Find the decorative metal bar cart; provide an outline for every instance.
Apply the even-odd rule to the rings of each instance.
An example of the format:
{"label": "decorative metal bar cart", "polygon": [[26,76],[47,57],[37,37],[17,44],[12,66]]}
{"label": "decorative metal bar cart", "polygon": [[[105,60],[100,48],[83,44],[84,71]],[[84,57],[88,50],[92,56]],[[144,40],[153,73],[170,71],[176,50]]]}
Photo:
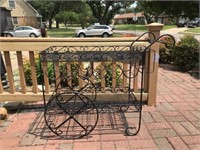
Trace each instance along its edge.
{"label": "decorative metal bar cart", "polygon": [[[130,46],[52,46],[43,51],[39,54],[40,58],[41,70],[43,73],[43,95],[45,108],[44,113],[44,117],[46,124],[50,130],[58,136],[68,139],[76,139],[86,136],[93,131],[98,124],[103,125],[102,120],[106,118],[108,114],[123,114],[124,117],[120,120],[123,126],[122,129],[126,135],[135,135],[139,132],[141,124],[141,114],[143,102],[143,87],[144,73],[149,73],[153,70],[148,70],[148,68],[144,68],[146,55],[154,51],[150,47],[156,42],[163,42],[164,36],[172,39],[171,46],[175,43],[174,38],[170,35],[164,35],[156,39],[152,33],[146,32],[135,40]],[[139,41],[146,34],[151,34],[154,40],[144,40],[149,42],[149,46],[135,46],[135,42]],[[133,81],[136,76],[139,76],[140,89],[137,91],[138,97],[132,87]],[[44,82],[49,82],[50,84],[52,94],[48,99],[45,90]],[[128,115],[124,115],[127,111],[131,113]],[[132,119],[128,120],[130,116],[132,114]],[[110,122],[115,122],[112,118]],[[115,129],[115,126],[110,127]]]}

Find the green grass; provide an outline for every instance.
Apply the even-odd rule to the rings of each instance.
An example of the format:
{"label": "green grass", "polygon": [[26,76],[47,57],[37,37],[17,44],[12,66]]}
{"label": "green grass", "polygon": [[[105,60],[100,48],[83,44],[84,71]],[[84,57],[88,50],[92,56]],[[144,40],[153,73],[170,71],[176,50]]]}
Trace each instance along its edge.
{"label": "green grass", "polygon": [[65,28],[51,28],[53,29],[48,29],[47,32],[48,37],[64,37],[62,38],[66,37],[64,38],[70,37],[74,37],[75,35],[75,30],[70,28],[71,29]]}
{"label": "green grass", "polygon": [[133,24],[130,24],[126,25],[115,25],[115,29],[118,30],[138,30],[145,31],[146,29],[145,25],[139,25]]}
{"label": "green grass", "polygon": [[[127,24],[129,25],[118,25],[114,26],[116,27],[116,30],[134,30],[132,31],[136,30],[143,31],[147,31],[146,25],[131,24]],[[175,25],[164,25],[163,30],[170,29],[170,28],[174,28],[177,26]]]}
{"label": "green grass", "polygon": [[177,28],[177,26],[175,25],[164,25],[163,29],[161,30],[165,30],[173,28]]}
{"label": "green grass", "polygon": [[200,27],[196,28],[191,28],[184,31],[183,33],[187,33],[196,34],[200,34]]}
{"label": "green grass", "polygon": [[[51,29],[48,29],[47,32],[48,37],[60,38],[75,37],[75,29],[71,28],[67,28],[63,27],[62,23],[60,26],[62,28],[55,28],[55,27]],[[136,31],[134,30],[145,31],[143,32],[147,31],[146,26],[144,25],[133,24],[129,24],[127,25],[117,25],[115,26],[116,30],[129,30]],[[163,29],[164,30],[176,27],[175,25],[165,25]],[[118,37],[123,35],[120,34],[116,34],[116,33],[112,36],[114,37]],[[196,32],[200,32],[198,31],[193,31]]]}

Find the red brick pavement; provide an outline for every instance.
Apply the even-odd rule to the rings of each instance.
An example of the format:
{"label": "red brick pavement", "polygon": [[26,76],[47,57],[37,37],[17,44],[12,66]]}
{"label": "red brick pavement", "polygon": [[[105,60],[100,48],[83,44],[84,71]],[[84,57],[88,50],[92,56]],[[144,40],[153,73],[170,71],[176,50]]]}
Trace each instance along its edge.
{"label": "red brick pavement", "polygon": [[41,117],[37,118],[42,122],[35,127],[32,127],[34,119],[41,113],[39,111],[33,110],[21,113],[9,114],[8,119],[4,122],[0,122],[0,150],[77,150],[123,150],[148,149],[152,150],[157,149],[172,149],[179,150],[177,149],[186,150],[191,149],[196,150],[200,150],[200,81],[190,76],[189,74],[176,71],[168,70],[164,68],[159,68],[158,84],[157,99],[157,103],[155,107],[143,106],[141,131],[135,136],[125,136],[121,133],[109,134],[95,130],[86,138],[75,140],[63,140],[55,138],[44,138],[45,135],[50,135],[43,129],[44,125],[43,118]]}

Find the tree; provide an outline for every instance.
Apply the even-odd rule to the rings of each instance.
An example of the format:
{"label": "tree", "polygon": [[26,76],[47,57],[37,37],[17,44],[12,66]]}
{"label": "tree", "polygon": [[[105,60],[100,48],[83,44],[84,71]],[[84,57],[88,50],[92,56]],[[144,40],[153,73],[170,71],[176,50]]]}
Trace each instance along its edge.
{"label": "tree", "polygon": [[155,18],[163,12],[162,7],[161,5],[160,7],[160,2],[158,1],[138,1],[137,4],[136,11],[139,12],[143,12],[143,14],[146,20],[147,25],[148,24],[154,21],[154,17]]}
{"label": "tree", "polygon": [[94,1],[88,0],[86,1],[87,3],[90,7],[94,17],[95,17],[100,24],[110,24],[112,19],[113,19],[114,15],[118,13],[121,10],[119,9],[126,8],[128,6],[129,6],[135,1],[119,1],[115,0],[111,1],[110,0],[108,1],[104,0]]}
{"label": "tree", "polygon": [[78,16],[79,15],[74,12],[70,11],[64,11],[59,13],[55,16],[55,19],[63,23],[64,23],[64,24],[66,27],[67,29],[67,24],[71,24],[77,22]]}
{"label": "tree", "polygon": [[75,12],[78,14],[78,22],[76,22],[80,24],[82,28],[84,28],[89,24],[93,22],[95,22],[95,18],[93,17],[92,12],[88,4],[83,1],[78,1],[80,2],[73,2],[78,4],[75,5],[78,7],[74,7],[73,10]]}
{"label": "tree", "polygon": [[44,21],[49,20],[49,28],[51,29],[52,27],[53,19],[56,15],[58,13],[62,11],[67,8],[71,8],[69,7],[74,4],[73,3],[72,1],[62,1],[56,0],[52,1],[42,0],[33,0],[28,2],[43,16],[43,19]]}
{"label": "tree", "polygon": [[145,17],[147,21],[147,23],[151,23],[152,22],[154,18],[156,18],[162,13],[164,13],[168,15],[172,18],[176,18],[178,20],[179,17],[181,16],[192,19],[198,16],[199,10],[199,2],[197,1],[155,1],[149,0],[151,1],[138,1],[136,9],[139,12],[143,12]]}

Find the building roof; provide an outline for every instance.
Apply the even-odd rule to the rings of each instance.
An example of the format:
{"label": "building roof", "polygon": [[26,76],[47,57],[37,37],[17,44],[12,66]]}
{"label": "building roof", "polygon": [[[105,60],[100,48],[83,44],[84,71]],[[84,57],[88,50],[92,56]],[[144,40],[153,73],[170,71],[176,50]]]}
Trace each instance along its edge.
{"label": "building roof", "polygon": [[140,13],[129,13],[118,15],[115,16],[114,19],[124,19],[138,17],[144,17],[142,12],[138,12]]}
{"label": "building roof", "polygon": [[8,9],[9,9],[13,10],[11,11],[11,15],[17,17],[36,17],[34,16],[38,17],[42,17],[41,16],[27,1],[28,0],[15,0],[15,8],[10,8],[9,5],[9,1],[7,0],[0,0],[0,5]]}

